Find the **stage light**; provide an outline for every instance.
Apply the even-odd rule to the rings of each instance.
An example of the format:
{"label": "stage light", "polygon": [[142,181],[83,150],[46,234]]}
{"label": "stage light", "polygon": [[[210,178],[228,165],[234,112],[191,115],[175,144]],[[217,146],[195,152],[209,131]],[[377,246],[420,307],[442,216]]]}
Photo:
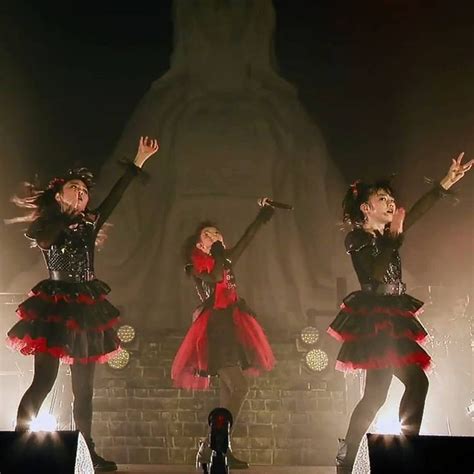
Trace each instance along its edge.
{"label": "stage light", "polygon": [[120,341],[125,344],[132,342],[134,339],[136,334],[135,330],[132,326],[128,325],[123,325],[119,327],[117,331],[117,335]]}
{"label": "stage light", "polygon": [[54,474],[94,474],[94,469],[89,449],[83,436],[79,431],[30,432],[0,431],[0,472],[7,474],[43,473]]}
{"label": "stage light", "polygon": [[329,362],[329,358],[326,352],[320,349],[311,349],[305,356],[305,361],[306,365],[311,371],[316,372],[321,372],[327,368]]}
{"label": "stage light", "polygon": [[51,432],[56,431],[57,427],[57,420],[52,414],[48,413],[41,413],[30,422],[30,430],[34,432],[38,432],[43,431]]}
{"label": "stage light", "polygon": [[319,339],[319,333],[318,329],[312,326],[308,326],[304,328],[303,328],[300,335],[302,342],[308,345],[314,345]]}
{"label": "stage light", "polygon": [[381,434],[388,434],[399,435],[401,432],[401,423],[397,417],[391,416],[387,413],[386,415],[378,416],[374,424],[374,433]]}
{"label": "stage light", "polygon": [[108,365],[113,369],[118,369],[116,370],[124,369],[128,364],[130,360],[130,354],[126,349],[122,348],[120,348],[114,356],[108,361]]}

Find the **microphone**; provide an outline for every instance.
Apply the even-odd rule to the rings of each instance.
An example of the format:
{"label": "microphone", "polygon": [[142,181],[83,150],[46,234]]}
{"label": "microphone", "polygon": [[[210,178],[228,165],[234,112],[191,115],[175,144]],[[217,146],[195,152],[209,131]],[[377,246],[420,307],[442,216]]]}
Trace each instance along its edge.
{"label": "microphone", "polygon": [[293,210],[294,208],[292,205],[276,201],[271,200],[267,200],[267,203],[271,206],[275,208],[287,210]]}

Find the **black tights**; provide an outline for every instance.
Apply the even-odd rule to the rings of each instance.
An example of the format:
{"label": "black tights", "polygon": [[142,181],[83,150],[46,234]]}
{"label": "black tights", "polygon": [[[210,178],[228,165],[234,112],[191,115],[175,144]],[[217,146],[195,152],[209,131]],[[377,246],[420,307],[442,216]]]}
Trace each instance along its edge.
{"label": "black tights", "polygon": [[406,435],[418,435],[420,430],[428,387],[428,380],[422,369],[416,365],[409,365],[404,367],[395,369],[387,369],[367,370],[364,395],[353,411],[346,437],[346,441],[348,445],[348,458],[354,459],[360,442],[379,410],[385,402],[393,374],[406,386],[399,408],[399,415],[402,433]]}
{"label": "black tights", "polygon": [[[34,362],[34,374],[32,383],[23,396],[18,409],[16,430],[28,430],[30,421],[37,416],[42,404],[53,386],[57,376],[59,365],[59,360],[46,354],[36,354]],[[71,364],[72,391],[74,396],[73,413],[76,426],[76,429],[80,430],[88,441],[91,437],[93,387],[95,368],[95,364]]]}
{"label": "black tights", "polygon": [[219,376],[220,394],[220,406],[229,410],[233,417],[233,421],[232,432],[237,422],[244,402],[248,392],[248,382],[243,373],[241,368],[237,366],[221,368],[218,372]]}

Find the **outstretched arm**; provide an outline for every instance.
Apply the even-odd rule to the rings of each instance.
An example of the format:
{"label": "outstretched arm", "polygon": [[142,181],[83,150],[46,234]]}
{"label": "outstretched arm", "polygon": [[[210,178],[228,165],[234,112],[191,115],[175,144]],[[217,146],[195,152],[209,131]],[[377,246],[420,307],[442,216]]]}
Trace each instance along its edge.
{"label": "outstretched arm", "polygon": [[471,169],[474,163],[474,160],[471,160],[465,164],[462,164],[464,153],[461,153],[456,159],[452,159],[452,162],[447,174],[444,178],[429,191],[420,198],[412,207],[407,214],[404,224],[404,229],[405,231],[413,225],[418,220],[441,198],[447,194],[446,192],[457,182],[464,177],[465,173]]}
{"label": "outstretched arm", "polygon": [[417,201],[407,214],[403,208],[396,209],[389,229],[385,232],[380,253],[374,258],[368,249],[364,249],[356,254],[352,254],[353,259],[359,260],[359,264],[367,270],[373,277],[376,281],[382,281],[392,257],[393,251],[401,245],[402,239],[402,234],[432,207],[437,200],[444,196],[446,191],[454,184],[462,178],[468,170],[470,170],[474,162],[474,159],[463,165],[462,160],[464,153],[461,153],[457,159],[453,159],[447,174],[436,186]]}
{"label": "outstretched arm", "polygon": [[226,251],[226,257],[231,260],[232,264],[236,263],[244,251],[253,239],[262,225],[270,220],[273,216],[274,210],[267,202],[267,198],[259,199],[260,210],[253,222],[248,226],[244,233],[235,246]]}
{"label": "outstretched arm", "polygon": [[133,162],[128,165],[125,172],[112,188],[108,195],[95,211],[97,216],[96,227],[96,231],[97,233],[108,218],[122,197],[125,191],[133,179],[138,174],[145,163],[149,158],[159,150],[159,144],[157,140],[146,137],[140,137],[137,153]]}

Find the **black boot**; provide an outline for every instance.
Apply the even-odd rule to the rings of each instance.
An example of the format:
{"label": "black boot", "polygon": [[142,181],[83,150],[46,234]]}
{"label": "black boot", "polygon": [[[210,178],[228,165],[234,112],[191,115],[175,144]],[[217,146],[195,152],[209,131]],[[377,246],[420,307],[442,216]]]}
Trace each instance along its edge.
{"label": "black boot", "polygon": [[348,474],[352,473],[353,465],[355,460],[356,450],[354,450],[352,446],[343,439],[339,439],[339,448],[336,456],[336,460],[337,474]]}
{"label": "black boot", "polygon": [[95,445],[91,438],[86,441],[88,446],[92,461],[95,472],[112,472],[118,469],[117,465],[114,461],[110,461],[105,459],[97,454],[95,450]]}
{"label": "black boot", "polygon": [[205,474],[208,474],[208,467],[211,459],[212,451],[209,446],[209,443],[207,439],[202,439],[199,443],[198,451],[196,457],[196,469],[199,470]]}
{"label": "black boot", "polygon": [[[206,474],[208,473],[212,452],[207,439],[200,440],[198,452],[196,458],[196,469],[200,470]],[[229,449],[227,451],[226,456],[229,469],[239,470],[242,469],[248,469],[249,465],[247,462],[240,460],[234,456],[229,445]]]}
{"label": "black boot", "polygon": [[227,452],[227,457],[229,468],[233,470],[248,469],[249,469],[249,465],[246,461],[240,460],[234,456],[230,448]]}

